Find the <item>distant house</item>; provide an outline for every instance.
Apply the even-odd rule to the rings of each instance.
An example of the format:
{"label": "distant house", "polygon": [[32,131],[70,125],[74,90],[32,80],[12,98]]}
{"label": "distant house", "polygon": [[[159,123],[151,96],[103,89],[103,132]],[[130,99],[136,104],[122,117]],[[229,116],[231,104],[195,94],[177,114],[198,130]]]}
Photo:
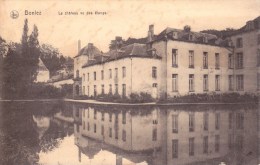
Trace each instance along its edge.
{"label": "distant house", "polygon": [[37,76],[35,82],[47,82],[49,79],[50,75],[49,71],[41,59],[39,59],[37,74]]}

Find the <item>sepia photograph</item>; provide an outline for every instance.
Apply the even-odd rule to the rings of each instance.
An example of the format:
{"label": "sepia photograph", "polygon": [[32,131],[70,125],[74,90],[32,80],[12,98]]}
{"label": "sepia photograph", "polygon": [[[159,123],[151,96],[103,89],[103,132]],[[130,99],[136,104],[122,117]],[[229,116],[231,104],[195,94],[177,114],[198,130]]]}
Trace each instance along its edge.
{"label": "sepia photograph", "polygon": [[259,106],[260,76],[260,0],[109,0],[0,0],[0,165],[260,165],[260,110]]}

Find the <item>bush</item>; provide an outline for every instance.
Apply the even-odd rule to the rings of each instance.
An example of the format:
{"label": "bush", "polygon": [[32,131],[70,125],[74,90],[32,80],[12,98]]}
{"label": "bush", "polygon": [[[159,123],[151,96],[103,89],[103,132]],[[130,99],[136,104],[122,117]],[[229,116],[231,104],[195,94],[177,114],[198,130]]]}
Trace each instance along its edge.
{"label": "bush", "polygon": [[249,102],[257,102],[258,100],[258,96],[254,94],[250,94],[246,93],[245,94],[233,93],[229,93],[217,94],[213,92],[214,93],[194,94],[193,94],[181,96],[168,97],[167,99],[160,99],[159,102],[162,103],[229,103],[244,102],[242,103]]}

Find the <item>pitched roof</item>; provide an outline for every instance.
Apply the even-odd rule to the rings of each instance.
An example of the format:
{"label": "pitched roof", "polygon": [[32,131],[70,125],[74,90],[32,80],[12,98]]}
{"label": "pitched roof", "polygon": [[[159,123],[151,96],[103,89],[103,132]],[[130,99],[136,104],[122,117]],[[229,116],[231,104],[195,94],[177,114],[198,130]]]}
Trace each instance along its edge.
{"label": "pitched roof", "polygon": [[38,70],[43,71],[49,71],[41,59],[40,57],[39,59],[38,66]]}
{"label": "pitched roof", "polygon": [[102,54],[101,53],[101,51],[96,47],[92,44],[89,43],[89,44],[80,50],[78,54],[73,58],[75,58],[82,55],[88,55],[86,56],[93,55],[94,56]]}
{"label": "pitched roof", "polygon": [[[99,64],[111,61],[116,60],[123,58],[130,57],[137,57],[150,58],[154,57],[153,55],[147,51],[147,49],[146,44],[141,44],[135,43],[123,47],[117,50],[111,50],[108,52],[97,56],[93,59],[88,62],[87,64],[83,65],[83,68],[86,67],[97,64]],[[159,56],[154,56],[157,58],[159,58]]]}
{"label": "pitched roof", "polygon": [[[166,38],[168,39],[180,41],[196,43],[212,45],[221,46],[228,46],[227,42],[226,41],[219,38],[216,35],[204,33],[198,32],[188,31],[179,29],[171,28],[168,27],[162,31],[159,35],[153,38],[155,39],[151,42],[154,42],[166,39]],[[192,39],[190,39],[190,36],[192,36]]]}

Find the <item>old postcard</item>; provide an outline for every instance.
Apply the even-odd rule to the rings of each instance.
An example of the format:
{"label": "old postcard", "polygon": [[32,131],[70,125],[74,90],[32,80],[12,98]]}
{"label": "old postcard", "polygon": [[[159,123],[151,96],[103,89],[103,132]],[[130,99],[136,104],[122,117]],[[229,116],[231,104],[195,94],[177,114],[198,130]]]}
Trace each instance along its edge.
{"label": "old postcard", "polygon": [[259,141],[260,137],[259,124],[260,58],[260,0],[144,0],[136,1],[102,0],[98,1],[84,0],[0,0],[0,164],[7,165],[81,165],[85,164],[100,165],[259,165],[260,149]]}

